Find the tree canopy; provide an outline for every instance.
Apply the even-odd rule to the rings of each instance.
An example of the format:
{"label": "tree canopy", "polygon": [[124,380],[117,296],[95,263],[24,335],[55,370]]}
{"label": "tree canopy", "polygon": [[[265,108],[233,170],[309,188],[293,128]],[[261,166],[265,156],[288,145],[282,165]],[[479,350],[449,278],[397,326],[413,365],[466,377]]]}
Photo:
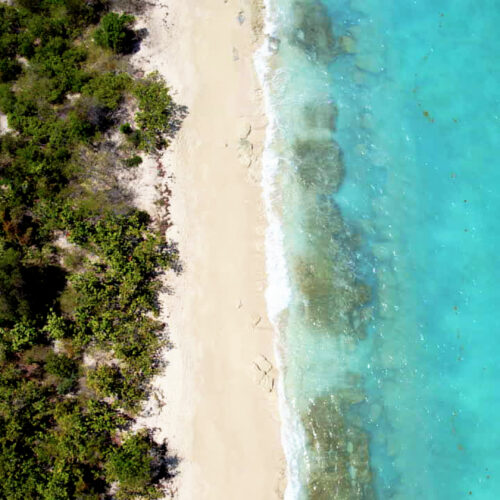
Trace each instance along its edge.
{"label": "tree canopy", "polygon": [[[152,376],[160,369],[159,352],[165,343],[158,302],[161,273],[178,263],[177,251],[147,214],[130,205],[119,183],[110,183],[122,170],[139,166],[144,153],[153,153],[166,146],[173,106],[167,87],[157,74],[137,79],[123,56],[135,39],[132,16],[108,12],[105,0],[16,0],[14,7],[0,2],[0,112],[6,116],[9,129],[0,135],[0,478],[0,499],[105,499],[114,491],[116,498],[155,498],[160,497],[166,449],[155,442],[147,431],[132,431],[132,424],[148,393]],[[111,137],[123,137],[114,144]]]}

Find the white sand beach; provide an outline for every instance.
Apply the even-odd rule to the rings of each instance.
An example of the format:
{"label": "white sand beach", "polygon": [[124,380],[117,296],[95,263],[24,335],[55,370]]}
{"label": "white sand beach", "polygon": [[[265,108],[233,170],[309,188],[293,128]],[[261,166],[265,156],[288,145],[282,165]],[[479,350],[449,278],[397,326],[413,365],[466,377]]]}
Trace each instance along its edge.
{"label": "white sand beach", "polygon": [[[161,0],[149,9],[144,19],[138,19],[138,26],[147,28],[149,34],[136,58],[137,64],[151,70],[158,70],[170,86],[177,103],[187,106],[188,114],[179,133],[161,160],[166,169],[172,194],[170,238],[178,241],[184,269],[179,277],[168,277],[173,295],[165,295],[165,320],[168,324],[173,348],[165,354],[169,365],[155,384],[165,404],[144,421],[157,429],[157,437],[168,439],[170,447],[180,458],[175,487],[178,500],[262,500],[282,498],[285,484],[285,464],[280,439],[280,424],[275,382],[277,376],[273,354],[273,330],[267,318],[264,294],[266,283],[264,245],[265,218],[260,187],[260,161],[266,122],[259,85],[253,64],[253,52],[258,48],[261,18],[259,6],[243,0]],[[148,188],[137,185],[138,196],[147,204]],[[158,181],[149,175],[149,190]]]}

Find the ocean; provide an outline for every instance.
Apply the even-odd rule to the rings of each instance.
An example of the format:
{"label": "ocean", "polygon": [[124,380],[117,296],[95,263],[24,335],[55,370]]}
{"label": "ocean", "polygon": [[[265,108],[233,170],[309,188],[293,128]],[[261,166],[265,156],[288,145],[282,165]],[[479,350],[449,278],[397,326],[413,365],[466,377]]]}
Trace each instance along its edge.
{"label": "ocean", "polygon": [[500,292],[500,169],[498,163],[500,100],[500,36],[500,3],[489,0],[422,0],[383,2],[379,0],[267,0],[267,39],[255,60],[262,81],[269,121],[263,165],[262,185],[269,223],[266,239],[268,277],[267,304],[276,329],[276,350],[281,370],[280,390],[283,440],[288,466],[287,500],[371,499],[440,500],[500,498],[500,343],[498,339]]}

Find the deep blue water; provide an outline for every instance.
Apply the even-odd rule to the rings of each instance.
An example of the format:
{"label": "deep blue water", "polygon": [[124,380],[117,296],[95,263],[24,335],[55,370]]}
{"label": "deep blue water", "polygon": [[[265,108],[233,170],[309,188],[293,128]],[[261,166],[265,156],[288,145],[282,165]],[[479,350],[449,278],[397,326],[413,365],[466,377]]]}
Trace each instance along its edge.
{"label": "deep blue water", "polygon": [[500,36],[500,4],[492,1],[452,0],[423,0],[388,2],[377,0],[269,0],[270,31],[281,43],[268,59],[267,85],[272,122],[265,168],[273,172],[273,206],[282,228],[282,246],[287,268],[287,308],[278,316],[287,409],[284,437],[290,469],[287,498],[334,499],[500,499],[500,344],[498,339],[500,211],[500,171],[498,159],[500,102]]}

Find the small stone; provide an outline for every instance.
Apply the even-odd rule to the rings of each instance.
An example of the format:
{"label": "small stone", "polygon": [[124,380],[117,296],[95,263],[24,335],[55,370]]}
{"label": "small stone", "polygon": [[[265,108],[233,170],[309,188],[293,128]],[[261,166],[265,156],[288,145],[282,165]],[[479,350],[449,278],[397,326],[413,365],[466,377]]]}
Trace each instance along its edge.
{"label": "small stone", "polygon": [[352,54],[356,52],[356,42],[354,38],[350,36],[341,36],[339,40],[340,46],[343,51],[348,54]]}
{"label": "small stone", "polygon": [[243,11],[241,11],[238,13],[237,20],[240,25],[242,26],[245,21],[245,16]]}
{"label": "small stone", "polygon": [[375,54],[364,54],[356,56],[356,65],[360,70],[376,74],[383,70],[382,63],[381,59]]}

